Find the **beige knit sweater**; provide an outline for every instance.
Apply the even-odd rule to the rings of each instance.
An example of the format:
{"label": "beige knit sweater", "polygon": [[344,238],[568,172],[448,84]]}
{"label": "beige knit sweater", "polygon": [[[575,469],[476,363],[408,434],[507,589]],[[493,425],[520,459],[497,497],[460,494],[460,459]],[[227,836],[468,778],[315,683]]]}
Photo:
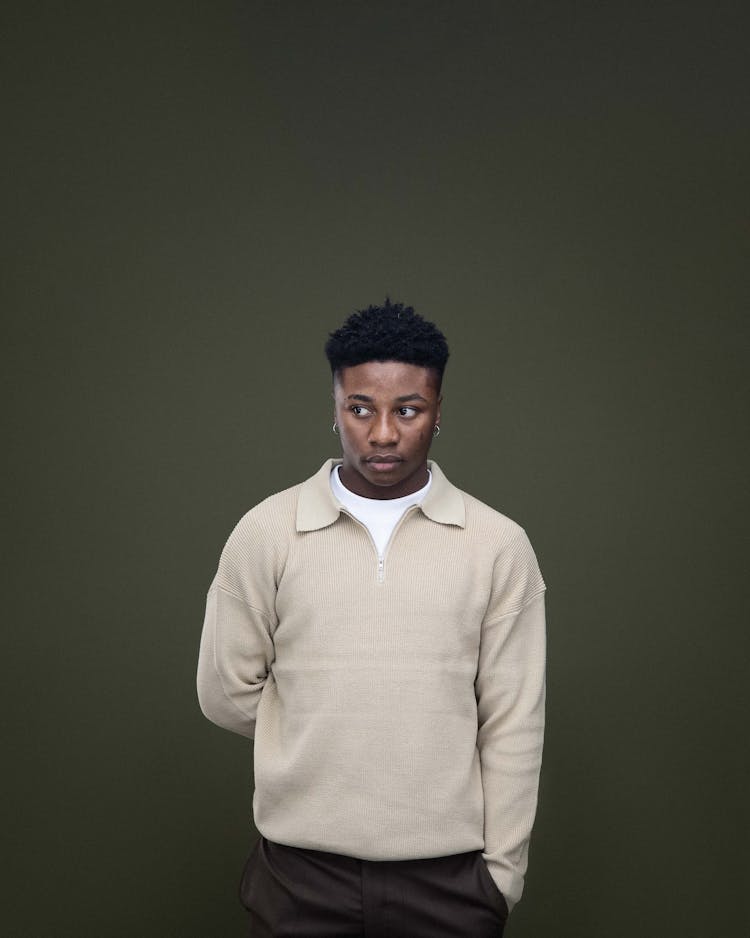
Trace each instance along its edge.
{"label": "beige knit sweater", "polygon": [[329,475],[336,460],[328,460],[310,480],[266,499],[243,516],[229,536],[208,592],[198,669],[198,695],[203,714],[220,726],[254,739],[255,788],[253,806],[256,829],[271,841],[374,860],[424,858],[481,849],[492,875],[511,909],[521,896],[536,805],[543,739],[545,691],[545,585],[527,535],[518,524],[453,486],[431,460],[432,486],[422,504],[408,509],[393,532],[381,564],[367,528],[345,512],[330,490]]}

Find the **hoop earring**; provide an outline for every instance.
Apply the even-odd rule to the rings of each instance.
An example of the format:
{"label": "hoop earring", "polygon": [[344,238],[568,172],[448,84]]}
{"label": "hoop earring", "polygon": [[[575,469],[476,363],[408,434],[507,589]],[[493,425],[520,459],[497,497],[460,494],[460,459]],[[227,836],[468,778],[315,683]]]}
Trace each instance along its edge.
{"label": "hoop earring", "polygon": [[440,426],[436,424],[433,430],[433,436],[435,437],[439,436],[440,432]]}
{"label": "hoop earring", "polygon": [[332,428],[332,431],[333,433],[338,435],[339,430],[338,429],[336,422],[334,421]]}

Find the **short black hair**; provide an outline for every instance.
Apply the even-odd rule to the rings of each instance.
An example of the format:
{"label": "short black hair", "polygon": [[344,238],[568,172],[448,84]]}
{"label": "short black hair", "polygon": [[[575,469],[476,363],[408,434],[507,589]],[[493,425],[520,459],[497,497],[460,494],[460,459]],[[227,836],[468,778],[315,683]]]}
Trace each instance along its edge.
{"label": "short black hair", "polygon": [[449,354],[447,342],[442,332],[432,323],[419,316],[411,306],[405,306],[401,303],[392,303],[387,296],[383,306],[369,306],[350,315],[341,327],[330,334],[324,349],[334,377],[340,369],[372,361],[397,361],[433,369],[437,376],[439,389]]}

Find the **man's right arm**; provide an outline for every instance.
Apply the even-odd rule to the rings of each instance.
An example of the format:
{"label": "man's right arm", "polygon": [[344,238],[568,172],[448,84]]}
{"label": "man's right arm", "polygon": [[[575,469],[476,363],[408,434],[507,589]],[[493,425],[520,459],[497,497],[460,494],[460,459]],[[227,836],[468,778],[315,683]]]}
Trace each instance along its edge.
{"label": "man's right arm", "polygon": [[231,533],[221,553],[217,570],[207,592],[205,617],[200,645],[197,679],[198,699],[204,715],[219,726],[249,738],[254,738],[258,704],[275,656],[273,636],[277,622],[274,614],[280,555],[277,542],[257,506],[242,517]]}
{"label": "man's right arm", "polygon": [[269,622],[265,614],[217,584],[215,579],[207,594],[206,609],[200,645],[197,679],[198,700],[204,715],[219,726],[249,738],[254,738],[257,708],[274,654]]}

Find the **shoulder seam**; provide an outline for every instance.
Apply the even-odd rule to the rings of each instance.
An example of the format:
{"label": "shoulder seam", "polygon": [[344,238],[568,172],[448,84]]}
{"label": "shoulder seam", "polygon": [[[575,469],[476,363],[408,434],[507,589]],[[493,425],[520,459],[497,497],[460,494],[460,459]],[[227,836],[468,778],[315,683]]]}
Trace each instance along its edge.
{"label": "shoulder seam", "polygon": [[492,619],[487,622],[483,623],[483,628],[494,624],[509,616],[516,615],[522,611],[535,599],[546,592],[546,584],[537,590],[519,606],[503,614]]}
{"label": "shoulder seam", "polygon": [[214,583],[209,589],[209,593],[213,590],[219,590],[235,599],[249,609],[250,609],[263,617],[267,621],[269,625],[272,625],[272,617],[264,610],[248,602],[237,594],[218,583]]}

